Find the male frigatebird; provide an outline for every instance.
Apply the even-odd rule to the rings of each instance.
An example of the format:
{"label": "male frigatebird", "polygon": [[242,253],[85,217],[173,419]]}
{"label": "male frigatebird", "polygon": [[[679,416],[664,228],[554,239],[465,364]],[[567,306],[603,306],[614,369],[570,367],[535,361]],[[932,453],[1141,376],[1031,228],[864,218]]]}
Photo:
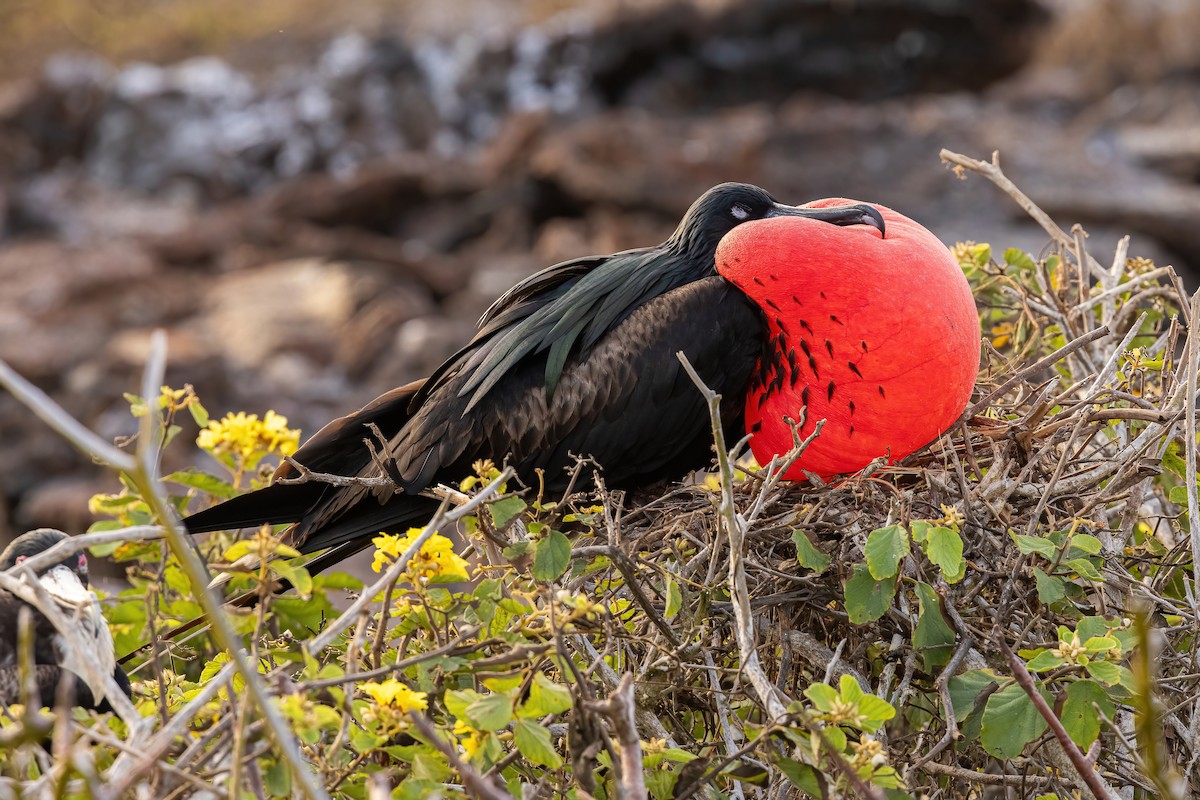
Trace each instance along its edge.
{"label": "male frigatebird", "polygon": [[[102,615],[97,597],[88,588],[87,556],[79,552],[38,572],[38,582],[57,603],[88,649],[81,652],[62,636],[46,616],[10,593],[0,589],[0,706],[19,702],[21,679],[18,656],[19,618],[22,607],[29,607],[33,639],[33,670],[39,702],[49,705],[55,703],[61,683],[65,681],[69,701],[73,705],[105,711],[111,710],[103,686],[90,686],[84,677],[89,673],[79,665],[85,659],[92,661],[100,674],[111,674],[126,694],[130,694],[130,683],[124,671],[116,664],[111,634]],[[0,555],[0,571],[6,570],[66,539],[66,534],[54,530],[40,529],[18,536]]]}
{"label": "male frigatebird", "polygon": [[[381,531],[401,531],[427,521],[438,503],[418,493],[439,481],[454,484],[471,473],[473,462],[485,458],[513,466],[521,480],[534,486],[540,469],[549,492],[565,490],[575,456],[589,456],[602,467],[609,487],[634,487],[680,477],[711,462],[712,437],[707,406],[675,355],[682,350],[707,385],[723,396],[722,419],[731,441],[742,437],[746,389],[768,345],[768,322],[762,308],[717,272],[714,256],[723,237],[745,223],[796,216],[836,231],[866,225],[876,238],[885,232],[880,211],[865,203],[812,208],[781,205],[766,191],[748,184],[728,183],[710,189],[693,204],[669,239],[658,246],[564,262],[534,274],[503,295],[483,315],[477,335],[426,379],[391,391],[356,412],[328,424],[293,455],[296,461],[313,471],[349,476],[379,476],[380,470],[364,443],[373,422],[387,439],[386,454],[399,491],[382,493],[360,486],[342,487],[325,483],[275,484],[189,516],[184,522],[191,533],[282,523],[292,524],[285,540],[304,553],[333,548],[322,560],[322,567],[365,547]],[[292,477],[296,472],[285,463],[275,476]],[[792,268],[805,269],[803,256]]]}

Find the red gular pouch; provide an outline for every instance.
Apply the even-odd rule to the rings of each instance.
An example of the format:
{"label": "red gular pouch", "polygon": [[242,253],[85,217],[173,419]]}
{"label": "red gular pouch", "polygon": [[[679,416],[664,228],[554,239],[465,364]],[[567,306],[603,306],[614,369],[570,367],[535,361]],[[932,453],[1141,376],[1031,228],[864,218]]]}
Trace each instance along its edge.
{"label": "red gular pouch", "polygon": [[[885,235],[870,225],[839,226],[801,217],[781,216],[742,223],[722,239],[716,252],[717,271],[757,303],[766,316],[769,332],[768,354],[761,362],[746,399],[746,421],[752,452],[761,464],[792,449],[792,429],[784,418],[799,419],[802,407],[808,410],[801,436],[811,435],[817,420],[827,420],[820,434],[785,476],[802,481],[806,470],[825,477],[857,471],[878,457],[900,460],[938,437],[956,421],[968,402],[977,375],[980,356],[980,324],[970,287],[948,248],[923,226],[888,208],[875,205],[885,220]],[[843,199],[823,199],[807,207],[830,207],[860,202]]]}

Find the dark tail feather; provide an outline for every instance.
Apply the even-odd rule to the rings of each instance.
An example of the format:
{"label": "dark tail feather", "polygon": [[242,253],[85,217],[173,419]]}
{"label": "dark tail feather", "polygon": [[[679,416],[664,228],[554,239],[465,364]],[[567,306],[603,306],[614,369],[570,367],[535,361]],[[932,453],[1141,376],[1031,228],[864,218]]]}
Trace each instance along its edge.
{"label": "dark tail feather", "polygon": [[329,548],[337,549],[344,545],[358,543],[358,549],[368,546],[375,535],[381,532],[401,533],[412,527],[425,525],[437,510],[440,504],[436,499],[419,496],[394,495],[383,505],[368,498],[351,507],[333,520],[315,523],[309,530],[303,521],[285,535],[284,541],[300,542],[297,548],[306,553]]}
{"label": "dark tail feather", "polygon": [[189,533],[194,534],[213,531],[255,527],[264,524],[281,524],[298,522],[319,500],[330,485],[317,482],[300,484],[276,484],[236,497],[187,517],[182,521]]}

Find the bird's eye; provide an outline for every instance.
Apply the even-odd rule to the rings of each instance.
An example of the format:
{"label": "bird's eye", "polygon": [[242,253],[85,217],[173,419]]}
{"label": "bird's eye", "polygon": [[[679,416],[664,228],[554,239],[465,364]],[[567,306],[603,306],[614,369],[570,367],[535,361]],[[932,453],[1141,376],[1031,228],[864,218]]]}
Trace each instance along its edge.
{"label": "bird's eye", "polygon": [[737,221],[744,221],[750,217],[750,210],[746,207],[740,204],[733,204],[730,209],[730,213]]}

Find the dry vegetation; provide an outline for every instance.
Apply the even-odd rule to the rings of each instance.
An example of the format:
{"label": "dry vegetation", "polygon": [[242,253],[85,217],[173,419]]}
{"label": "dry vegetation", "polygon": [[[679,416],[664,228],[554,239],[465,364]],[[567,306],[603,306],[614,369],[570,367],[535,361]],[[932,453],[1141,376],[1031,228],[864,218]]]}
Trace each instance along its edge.
{"label": "dry vegetation", "polygon": [[[778,464],[743,472],[723,457],[718,475],[652,499],[584,492],[564,499],[500,492],[507,475],[482,464],[478,480],[442,492],[446,509],[430,527],[391,548],[378,584],[361,590],[344,576],[307,577],[292,561],[277,569],[234,569],[233,589],[269,594],[272,579],[289,576],[311,599],[279,598],[222,619],[210,639],[167,645],[161,636],[211,600],[202,567],[172,525],[164,548],[151,524],[171,502],[154,472],[161,419],[146,413],[137,457],[85,437],[7,372],[0,380],[74,441],[126,473],[124,497],[104,507],[117,518],[101,536],[130,567],[132,588],[109,603],[119,648],[155,644],[135,661],[135,717],[59,717],[48,756],[39,743],[52,719],[21,709],[0,719],[0,794],[111,797],[140,784],[154,797],[183,797],[209,787],[230,795],[393,796],[554,797],[788,797],[802,792],[833,797],[1188,797],[1197,777],[1200,665],[1196,665],[1200,531],[1196,469],[1197,309],[1172,270],[1116,254],[1102,264],[1087,253],[1084,231],[1062,232],[990,164],[943,152],[955,169],[990,177],[1045,226],[1053,245],[1043,258],[964,243],[955,250],[976,291],[987,339],[984,371],[962,424],[904,465],[871,469],[833,485],[797,486],[777,481]],[[435,530],[459,518],[477,580],[468,585],[431,549]],[[261,534],[240,545],[216,535],[203,548],[212,563],[249,553],[287,555]],[[358,599],[336,614],[327,594],[343,587]],[[194,476],[170,479],[220,494],[227,485]],[[160,361],[149,367],[143,397],[158,394]]]}

